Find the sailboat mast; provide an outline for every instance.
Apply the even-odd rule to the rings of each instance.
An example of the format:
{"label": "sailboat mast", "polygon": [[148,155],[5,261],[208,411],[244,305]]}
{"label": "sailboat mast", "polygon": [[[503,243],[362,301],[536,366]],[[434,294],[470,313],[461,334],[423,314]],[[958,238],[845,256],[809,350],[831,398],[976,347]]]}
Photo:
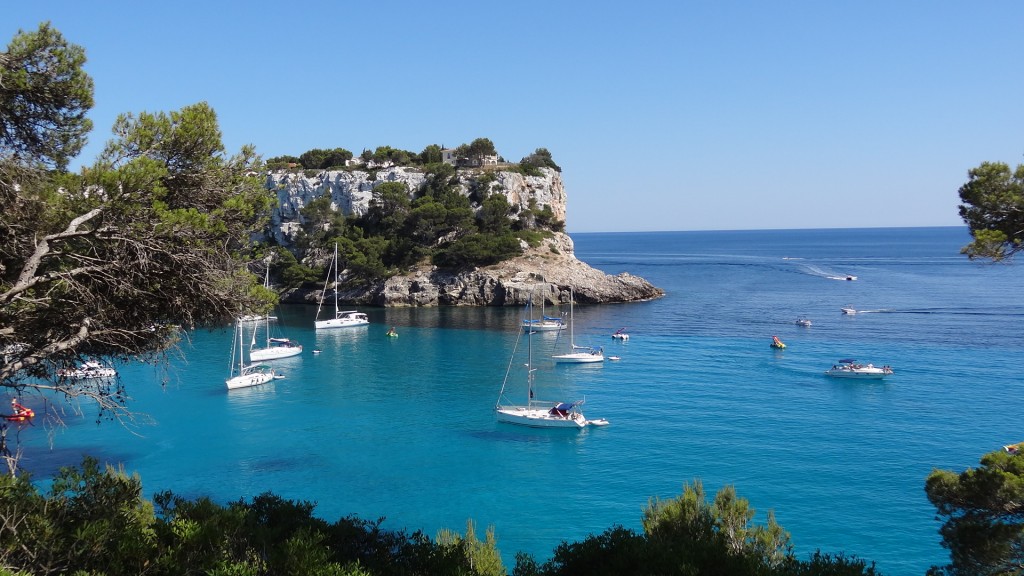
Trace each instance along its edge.
{"label": "sailboat mast", "polygon": [[570,337],[571,349],[575,350],[576,347],[574,337],[574,292],[571,286],[570,288]]}
{"label": "sailboat mast", "polygon": [[335,245],[334,258],[334,290],[335,318],[337,318],[339,309],[338,306],[338,247],[336,241]]}
{"label": "sailboat mast", "polygon": [[243,374],[244,366],[244,356],[242,326],[241,321],[238,324],[238,340],[239,362],[239,375]]}
{"label": "sailboat mast", "polygon": [[534,395],[533,388],[534,377],[532,363],[532,339],[534,322],[533,310],[533,292],[531,291],[529,306],[530,310],[529,318],[531,327],[527,335],[528,339],[528,354],[527,373],[528,391],[527,406],[532,408],[533,399]]}
{"label": "sailboat mast", "polygon": [[[266,328],[266,347],[270,349],[270,311],[269,308],[265,316]],[[269,262],[268,262],[265,275],[265,288],[269,288]],[[254,335],[255,338],[255,332]]]}

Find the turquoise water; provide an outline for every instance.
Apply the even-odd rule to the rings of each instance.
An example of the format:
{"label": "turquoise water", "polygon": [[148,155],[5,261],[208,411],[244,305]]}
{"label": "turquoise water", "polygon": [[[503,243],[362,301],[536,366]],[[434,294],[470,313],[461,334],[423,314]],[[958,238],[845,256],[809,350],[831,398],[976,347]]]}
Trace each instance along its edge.
{"label": "turquoise water", "polygon": [[[492,410],[516,339],[522,309],[369,309],[371,327],[314,333],[312,307],[290,306],[279,312],[284,333],[306,345],[305,355],[276,363],[288,377],[255,389],[225,390],[232,330],[195,332],[166,372],[142,365],[118,366],[134,398],[133,408],[152,417],[153,424],[126,429],[108,421],[97,426],[93,412],[65,416],[68,427],[53,434],[53,450],[42,426],[21,432],[31,448],[23,462],[41,478],[88,453],[140,473],[148,494],[167,488],[185,496],[209,495],[223,502],[271,491],[288,498],[317,502],[317,514],[331,520],[350,514],[433,535],[439,528],[465,529],[466,520],[493,526],[509,569],[518,550],[546,560],[560,540],[576,541],[617,524],[637,529],[649,498],[678,496],[684,483],[700,477],[709,493],[729,483],[763,515],[769,508],[791,534],[798,553],[843,551],[875,562],[886,575],[911,575],[948,560],[922,486],[932,468],[961,469],[976,465],[981,454],[1024,438],[1019,422],[1024,350],[1022,285],[1024,266],[970,263],[957,250],[970,239],[962,228],[575,234],[577,257],[608,273],[632,272],[667,290],[665,298],[645,303],[575,307],[577,343],[599,345],[622,360],[568,367],[545,361],[560,337],[539,333],[533,340],[538,385],[544,398],[585,399],[588,418],[608,417],[612,425],[580,431],[527,429],[495,422]],[[826,378],[823,371],[844,356],[894,367],[896,374],[882,382],[851,382]],[[632,337],[627,343],[611,339],[610,333],[625,325]],[[783,352],[768,348],[773,333],[789,345]],[[863,311],[853,317],[839,313],[847,304]],[[799,316],[813,320],[809,329],[794,325]],[[400,338],[383,336],[389,325],[396,325]],[[852,273],[858,281],[833,280]]]}

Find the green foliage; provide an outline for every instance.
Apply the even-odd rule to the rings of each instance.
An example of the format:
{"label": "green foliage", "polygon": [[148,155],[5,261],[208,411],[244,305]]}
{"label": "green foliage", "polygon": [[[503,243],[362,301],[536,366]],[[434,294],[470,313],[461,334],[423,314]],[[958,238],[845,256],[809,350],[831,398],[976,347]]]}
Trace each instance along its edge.
{"label": "green foliage", "polygon": [[693,485],[685,485],[681,497],[667,501],[653,500],[644,512],[643,525],[647,538],[661,550],[696,566],[703,574],[710,570],[721,570],[724,565],[730,568],[723,573],[748,573],[752,566],[779,567],[791,553],[788,534],[775,522],[773,514],[769,512],[766,526],[753,524],[754,510],[750,508],[747,500],[737,497],[734,489],[730,486],[723,487],[716,495],[713,503],[707,502],[701,481],[696,480]]}
{"label": "green foliage", "polygon": [[61,573],[76,570],[112,576],[142,573],[157,549],[152,506],[141,498],[141,481],[109,467],[102,471],[95,459],[85,459],[81,468],[64,468],[54,478],[47,496],[40,495],[25,476],[0,476],[0,502],[5,520],[0,527],[0,565],[14,567],[33,573]]}
{"label": "green foliage", "polygon": [[442,148],[436,144],[430,144],[424,148],[419,155],[419,163],[425,165],[437,163],[441,163],[443,160]]}
{"label": "green foliage", "polygon": [[464,537],[455,532],[445,529],[440,531],[436,539],[437,545],[449,553],[467,558],[473,569],[473,574],[480,576],[504,576],[506,573],[501,560],[500,553],[497,548],[493,525],[486,530],[485,541],[480,541],[476,535],[474,522],[470,519],[467,523],[466,533]]}
{"label": "green foliage", "polygon": [[[382,519],[373,522],[347,516],[332,523],[314,516],[315,506],[311,502],[286,500],[270,493],[221,505],[205,497],[189,500],[164,491],[154,495],[154,506],[141,497],[141,480],[87,458],[80,468],[62,468],[45,495],[25,476],[0,476],[0,564],[8,574],[176,575],[266,576],[270,575],[381,576],[420,574],[447,574],[473,576],[501,576],[506,574],[492,526],[481,540],[471,519],[464,534],[442,529],[433,541],[419,532],[381,530]],[[765,527],[752,524],[753,510],[728,487],[720,490],[713,503],[706,502],[699,481],[675,500],[653,502],[644,513],[644,534],[617,526],[579,542],[559,544],[548,562],[540,564],[528,554],[517,553],[513,576],[598,575],[846,576],[875,575],[874,567],[854,558],[816,553],[807,561],[799,561],[790,553],[787,535],[770,519]]]}
{"label": "green foliage", "polygon": [[301,161],[299,157],[286,155],[285,156],[281,156],[270,158],[265,161],[265,169],[268,171],[272,171],[283,170],[296,167],[301,165]]}
{"label": "green foliage", "polygon": [[404,150],[396,149],[389,146],[379,146],[372,153],[365,149],[362,154],[362,159],[367,162],[373,162],[379,165],[383,165],[389,162],[397,166],[408,166],[413,164],[414,159],[420,158],[416,153]]}
{"label": "green foliage", "polygon": [[511,232],[511,222],[509,218],[511,211],[511,207],[506,197],[500,194],[491,194],[485,198],[481,204],[479,216],[479,228],[481,232],[501,236],[506,235]]}
{"label": "green foliage", "polygon": [[399,234],[409,214],[411,207],[408,188],[403,182],[385,182],[374,188],[373,195],[366,215],[357,221],[367,233],[378,236],[393,237]]}
{"label": "green foliage", "polygon": [[268,493],[222,506],[205,497],[190,501],[166,491],[155,495],[156,508],[141,497],[141,480],[109,467],[101,469],[95,460],[86,458],[80,468],[65,468],[54,478],[50,492],[44,495],[27,477],[0,475],[0,566],[9,574],[84,574],[109,576],[258,575],[383,576],[413,574],[456,574],[494,576],[504,574],[492,529],[488,529],[485,541],[479,541],[470,522],[465,537],[450,532],[445,543],[436,543],[420,534],[380,530],[379,522],[368,522],[350,517],[331,523],[313,516],[314,504],[286,500]]}
{"label": "green foliage", "polygon": [[1000,261],[1024,249],[1024,165],[1018,165],[1012,173],[1008,164],[983,162],[980,166],[969,171],[969,180],[958,190],[962,203],[959,207],[960,215],[970,229],[974,240],[960,251],[972,259],[984,258]]}
{"label": "green foliage", "polygon": [[322,149],[312,149],[302,153],[299,157],[299,161],[303,168],[308,169],[320,169],[327,157],[329,151]]}
{"label": "green foliage", "polygon": [[874,565],[845,555],[832,556],[815,552],[808,561],[800,561],[792,554],[788,536],[774,521],[770,513],[766,525],[752,524],[754,513],[745,499],[737,498],[731,486],[720,489],[713,503],[706,502],[701,482],[696,481],[693,486],[687,485],[680,497],[667,501],[653,500],[643,514],[643,535],[617,525],[598,535],[592,535],[580,542],[559,544],[550,561],[540,565],[529,555],[517,555],[513,576],[566,576],[578,574],[608,575],[711,576],[875,576]]}
{"label": "green foliage", "polygon": [[86,58],[84,48],[67,42],[48,22],[41,24],[35,32],[19,31],[0,55],[0,160],[13,160],[18,164],[40,165],[65,170],[69,160],[81,151],[92,125],[86,115],[93,105],[93,81],[83,69]]}
{"label": "green foliage", "polygon": [[279,157],[268,161],[268,166],[273,161],[276,166],[289,162],[298,162],[303,168],[315,170],[334,168],[344,168],[347,162],[353,158],[353,153],[343,148],[335,148],[333,149],[312,149],[307,151],[300,155],[297,159],[291,156]]}
{"label": "green foliage", "polygon": [[252,234],[266,223],[273,198],[258,177],[261,163],[250,146],[229,157],[224,150],[216,115],[205,102],[168,113],[123,114],[115,121],[113,138],[92,166],[78,175],[38,170],[42,165],[60,168],[70,155],[79,152],[89,125],[84,116],[91,99],[92,83],[81,69],[85,54],[44,24],[37,33],[16,35],[8,51],[0,54],[0,113],[0,300],[0,344],[19,342],[18,356],[0,365],[0,386],[24,389],[27,378],[74,398],[86,397],[96,402],[101,414],[126,416],[128,397],[121,381],[72,384],[58,377],[58,370],[81,361],[84,356],[159,362],[180,335],[177,327],[216,326],[244,311],[260,309],[268,303],[254,287],[263,282],[246,271],[246,260],[252,252]]}
{"label": "green foliage", "polygon": [[456,269],[490,265],[509,259],[522,253],[518,238],[509,232],[500,236],[487,235],[475,233],[462,236],[449,244],[434,255],[433,262],[437,266]]}
{"label": "green foliage", "polygon": [[325,195],[310,202],[299,211],[303,221],[303,225],[296,239],[296,245],[300,253],[306,253],[313,248],[326,246],[334,240],[330,240],[344,234],[347,228],[346,217],[341,213],[333,209],[331,196]]}
{"label": "green foliage", "polygon": [[521,564],[517,558],[516,574],[542,574],[546,576],[573,576],[579,574],[585,574],[599,576],[614,576],[636,574],[672,574],[673,572],[662,572],[668,566],[661,566],[652,562],[647,539],[631,530],[620,527],[614,527],[597,536],[592,535],[580,542],[559,544],[554,551],[552,559],[546,563],[537,572],[527,572],[527,563]]}
{"label": "green foliage", "polygon": [[[346,219],[335,211],[328,197],[316,199],[301,210],[303,225],[295,243],[298,260],[322,261],[324,252],[337,240],[341,249],[346,286],[375,281],[406,270],[420,262],[429,261],[438,266],[455,268],[493,264],[523,253],[517,237],[536,247],[553,230],[564,231],[564,222],[556,221],[550,206],[537,207],[535,202],[528,211],[512,205],[494,184],[498,177],[492,172],[483,172],[468,181],[469,194],[464,191],[456,168],[441,161],[441,147],[433,144],[416,154],[386,146],[362,150],[361,157],[365,162],[402,164],[421,163],[425,179],[419,190],[411,191],[401,182],[383,182],[375,186],[368,210],[360,217]],[[493,143],[484,137],[459,147],[465,158],[496,154]],[[309,269],[295,265],[279,272],[288,285],[313,281]],[[306,163],[320,162],[326,151],[312,150],[303,155]],[[551,156],[545,149],[538,149],[539,164]],[[280,157],[271,160],[282,163],[292,157]]]}
{"label": "green foliage", "polygon": [[278,246],[274,251],[274,258],[271,270],[271,275],[287,288],[298,287],[307,282],[317,282],[322,276],[319,270],[315,270],[299,262],[291,251]]}
{"label": "green foliage", "polygon": [[532,154],[523,158],[520,162],[520,167],[527,171],[535,172],[530,175],[538,175],[541,173],[536,168],[544,167],[551,168],[560,173],[562,169],[554,162],[551,153],[545,148],[537,148]]}
{"label": "green foliage", "polygon": [[963,575],[989,575],[1018,573],[1024,562],[1024,454],[1010,454],[1000,451],[984,455],[980,461],[982,466],[959,473],[943,470],[934,470],[927,479],[925,487],[926,494],[944,523],[940,530],[943,546],[950,550],[951,564],[931,569],[933,574]]}

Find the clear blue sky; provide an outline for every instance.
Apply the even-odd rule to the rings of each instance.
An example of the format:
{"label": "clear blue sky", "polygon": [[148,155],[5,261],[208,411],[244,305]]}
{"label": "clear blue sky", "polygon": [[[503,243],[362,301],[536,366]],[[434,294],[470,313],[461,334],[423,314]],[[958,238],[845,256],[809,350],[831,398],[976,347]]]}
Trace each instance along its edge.
{"label": "clear blue sky", "polygon": [[70,41],[85,47],[96,88],[95,129],[79,164],[91,163],[120,112],[169,111],[204,100],[215,108],[229,152],[251,142],[265,158],[339,146],[357,153],[383,144],[416,152],[433,143],[451,147],[487,136],[507,160],[517,161],[539,147],[548,148],[562,169],[569,200],[569,232],[960,225],[957,191],[969,170],[984,161],[1024,163],[1024,3],[1018,0],[964,1],[839,1],[489,2],[195,2],[51,1],[7,2],[0,23],[4,46],[19,29],[31,30],[47,19]]}

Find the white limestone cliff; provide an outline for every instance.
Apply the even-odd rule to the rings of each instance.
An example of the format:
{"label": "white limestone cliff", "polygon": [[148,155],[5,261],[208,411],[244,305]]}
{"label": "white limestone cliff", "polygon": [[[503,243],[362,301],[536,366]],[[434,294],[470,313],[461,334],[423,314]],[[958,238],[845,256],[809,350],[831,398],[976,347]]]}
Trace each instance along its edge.
{"label": "white limestone cliff", "polygon": [[[392,167],[374,172],[329,170],[321,171],[308,175],[302,172],[272,172],[267,176],[266,187],[277,194],[277,204],[271,215],[271,236],[281,245],[290,246],[302,224],[301,210],[312,201],[327,195],[331,198],[332,208],[348,216],[362,216],[367,212],[375,187],[386,182],[400,182],[406,184],[411,196],[424,184],[426,177],[420,169],[407,167]],[[550,168],[540,168],[541,176],[527,176],[517,172],[494,171],[495,180],[490,186],[491,190],[503,193],[515,211],[527,209],[533,199],[538,207],[549,206],[556,220],[566,221],[566,196],[560,173]],[[482,172],[460,170],[461,193],[470,196],[470,181]]]}
{"label": "white limestone cliff", "polygon": [[[425,263],[401,275],[374,284],[339,290],[339,297],[351,304],[385,306],[428,306],[449,305],[491,306],[524,305],[531,292],[538,292],[551,303],[568,303],[570,288],[575,292],[575,301],[582,303],[622,302],[646,300],[663,296],[663,291],[641,278],[625,273],[613,276],[595,269],[575,257],[572,239],[566,233],[556,233],[533,249],[523,242],[523,256],[491,266],[455,271],[441,269]],[[277,205],[272,213],[270,235],[279,244],[290,247],[303,223],[301,210],[311,202],[326,195],[330,197],[332,208],[350,216],[362,216],[368,211],[375,187],[385,182],[406,183],[412,198],[427,179],[419,169],[404,167],[393,167],[372,172],[361,171],[277,172],[268,175],[266,185],[277,194]],[[555,219],[564,222],[566,218],[566,194],[559,171],[542,167],[539,177],[508,171],[494,171],[489,191],[503,193],[515,212],[529,208],[532,202],[536,208],[548,207]],[[470,197],[474,182],[483,172],[459,170],[460,193]],[[287,300],[313,302],[319,301],[321,290],[299,289],[286,296]],[[344,272],[340,284],[347,285]]]}

